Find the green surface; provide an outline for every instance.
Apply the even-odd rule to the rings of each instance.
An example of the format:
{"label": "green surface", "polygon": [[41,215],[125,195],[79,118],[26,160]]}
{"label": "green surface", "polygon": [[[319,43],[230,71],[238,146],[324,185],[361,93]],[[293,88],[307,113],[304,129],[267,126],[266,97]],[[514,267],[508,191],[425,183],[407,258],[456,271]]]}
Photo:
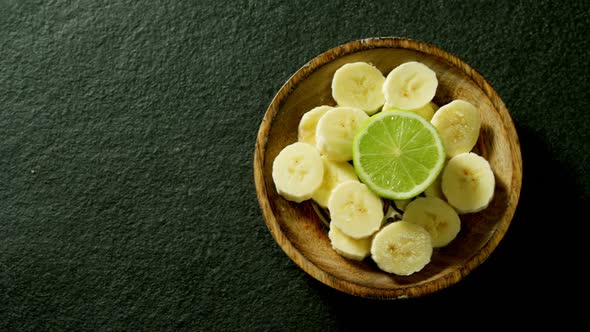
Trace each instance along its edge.
{"label": "green surface", "polygon": [[[589,125],[590,7],[585,0],[561,3],[546,1],[405,1],[401,2],[273,1],[0,1],[0,331],[115,330],[119,331],[346,330],[369,323],[417,323],[408,317],[425,311],[432,319],[419,319],[420,323],[436,322],[436,313],[447,312],[506,327],[505,318],[513,316],[525,323],[560,319],[561,324],[580,319],[574,312],[587,306],[573,306],[571,301],[589,296],[589,280],[582,272],[590,257],[587,245],[590,148]],[[304,273],[277,246],[264,224],[255,195],[252,162],[256,132],[268,104],[286,79],[298,68],[322,52],[347,41],[374,36],[401,36],[424,40],[456,54],[484,75],[501,95],[515,120],[522,147],[524,170],[522,197],[512,226],[497,250],[462,282],[432,296],[408,301],[386,302],[363,300],[330,289]]]}

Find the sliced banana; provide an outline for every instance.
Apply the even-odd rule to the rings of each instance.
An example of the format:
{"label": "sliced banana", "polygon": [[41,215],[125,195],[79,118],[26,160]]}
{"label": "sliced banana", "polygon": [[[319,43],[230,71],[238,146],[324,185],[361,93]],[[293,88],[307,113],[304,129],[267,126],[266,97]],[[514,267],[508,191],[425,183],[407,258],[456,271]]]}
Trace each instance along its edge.
{"label": "sliced banana", "polygon": [[343,256],[350,259],[360,261],[369,256],[371,247],[372,237],[367,237],[359,239],[355,239],[347,235],[341,231],[335,226],[331,225],[328,236],[331,241],[332,248],[338,253]]}
{"label": "sliced banana", "polygon": [[441,182],[442,172],[432,183],[430,186],[425,189],[424,194],[427,197],[435,197],[443,200],[447,200],[443,193],[441,187]]}
{"label": "sliced banana", "polygon": [[319,151],[313,146],[309,144],[300,142],[296,142],[283,148],[274,160],[272,170],[272,176],[277,192],[286,199],[298,203],[311,198],[313,193],[319,188],[323,180],[324,170],[324,166]]}
{"label": "sliced banana", "polygon": [[402,211],[406,211],[405,210],[407,206],[412,200],[413,199],[406,199],[402,200],[393,200],[394,203],[397,208]]}
{"label": "sliced banana", "polygon": [[435,72],[422,63],[413,61],[404,63],[396,67],[388,74],[383,86],[383,91],[385,98],[385,103],[399,109],[406,110],[412,110],[420,108],[426,105],[434,98],[438,84],[438,81]]}
{"label": "sliced banana", "polygon": [[352,165],[347,162],[340,162],[332,161],[323,156],[322,157],[324,168],[324,174],[322,183],[318,189],[313,194],[311,198],[322,207],[327,208],[329,199],[334,188],[339,184],[346,181],[359,181]]}
{"label": "sliced banana", "polygon": [[385,78],[379,69],[365,62],[355,62],[346,64],[337,69],[333,77],[331,88],[333,99],[341,106],[347,106],[361,109],[370,115],[374,114],[384,104],[385,100],[382,89]]}
{"label": "sliced banana", "polygon": [[383,205],[383,201],[369,189],[366,185],[356,181],[346,181],[336,186],[331,195],[328,202],[328,209],[330,213],[331,223],[337,227],[344,233],[350,237],[358,239],[370,236],[379,229],[384,218]]}
{"label": "sliced banana", "polygon": [[347,107],[335,107],[324,114],[320,119],[317,126],[316,135],[316,145],[322,154],[331,160],[338,161],[348,161],[352,159],[352,146],[354,137],[363,122],[368,119],[368,115],[363,111],[357,108]]}
{"label": "sliced banana", "polygon": [[462,100],[455,100],[439,108],[434,115],[431,122],[437,129],[445,146],[447,156],[450,158],[458,154],[471,151],[475,145],[478,139],[481,125],[481,118],[479,110],[469,102]]}
{"label": "sliced banana", "polygon": [[402,220],[387,225],[377,232],[373,239],[371,249],[371,257],[382,270],[399,275],[410,275],[421,270],[430,262],[433,250],[430,234],[422,226]]}
{"label": "sliced banana", "polygon": [[329,110],[333,108],[331,106],[323,105],[314,108],[308,111],[304,114],[300,120],[298,127],[298,141],[310,144],[315,146],[316,144],[315,138],[317,125],[319,119]]}
{"label": "sliced banana", "polygon": [[449,203],[460,213],[469,213],[481,211],[487,207],[493,198],[495,187],[495,180],[493,172],[488,161],[482,157],[471,152],[456,155],[450,159],[442,172],[441,187],[443,192]]}
{"label": "sliced banana", "polygon": [[[438,106],[432,102],[430,102],[420,108],[408,110],[409,111],[414,112],[420,115],[428,121],[432,121],[431,120],[435,112],[438,108]],[[401,110],[388,104],[385,104],[382,109],[382,111],[392,111]]]}
{"label": "sliced banana", "polygon": [[432,107],[434,112],[436,113],[440,107],[436,104],[437,103],[432,102],[430,104]]}
{"label": "sliced banana", "polygon": [[448,245],[457,235],[461,228],[461,221],[456,211],[451,206],[441,199],[434,197],[419,197],[412,201],[407,207],[403,216],[403,220],[409,222],[421,225],[428,231],[431,237],[433,247],[442,247]]}

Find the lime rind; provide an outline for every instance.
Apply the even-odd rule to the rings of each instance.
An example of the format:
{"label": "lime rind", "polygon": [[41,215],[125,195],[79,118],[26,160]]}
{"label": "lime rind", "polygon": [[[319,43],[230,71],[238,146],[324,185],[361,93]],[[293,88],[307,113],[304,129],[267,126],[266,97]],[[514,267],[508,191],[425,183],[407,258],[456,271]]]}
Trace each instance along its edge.
{"label": "lime rind", "polygon": [[[441,139],[435,127],[421,116],[409,111],[396,111],[376,114],[367,119],[358,130],[353,142],[353,165],[360,180],[381,197],[392,199],[408,199],[416,196],[421,193],[433,183],[442,170],[445,160],[445,150]],[[396,118],[404,120],[395,122]],[[411,122],[411,126],[405,126]]]}

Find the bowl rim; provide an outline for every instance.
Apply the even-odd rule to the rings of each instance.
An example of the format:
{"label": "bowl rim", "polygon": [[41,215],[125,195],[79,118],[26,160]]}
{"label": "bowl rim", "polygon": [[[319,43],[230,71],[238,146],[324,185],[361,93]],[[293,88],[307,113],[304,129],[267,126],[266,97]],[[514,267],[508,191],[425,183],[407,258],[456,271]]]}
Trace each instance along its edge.
{"label": "bowl rim", "polygon": [[[456,56],[432,44],[419,40],[401,37],[374,37],[350,41],[332,48],[318,55],[301,67],[288,78],[273,98],[261,122],[257,136],[253,163],[256,192],[266,225],[277,243],[290,259],[308,274],[328,286],[351,295],[375,299],[389,299],[417,297],[436,292],[457,283],[488,258],[503,238],[513,218],[520,195],[522,180],[522,161],[520,145],[514,124],[507,108],[497,93],[482,75]],[[464,265],[438,278],[420,284],[404,285],[397,288],[375,288],[340,279],[322,269],[309,260],[291,243],[282,230],[271,208],[266,188],[267,184],[261,171],[264,167],[267,138],[273,120],[284,102],[300,82],[304,80],[317,69],[343,56],[376,48],[397,48],[406,49],[430,55],[447,62],[471,79],[483,91],[499,114],[511,148],[513,172],[511,186],[512,190],[508,194],[508,201],[510,202],[492,234],[484,245],[468,259]]]}

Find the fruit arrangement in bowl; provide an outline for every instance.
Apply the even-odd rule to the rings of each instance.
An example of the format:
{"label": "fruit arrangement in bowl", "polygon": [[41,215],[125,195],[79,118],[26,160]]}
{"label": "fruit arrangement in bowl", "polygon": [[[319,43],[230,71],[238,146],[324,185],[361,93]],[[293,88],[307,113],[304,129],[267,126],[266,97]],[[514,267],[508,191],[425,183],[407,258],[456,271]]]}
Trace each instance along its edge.
{"label": "fruit arrangement in bowl", "polygon": [[457,282],[484,260],[498,244],[509,226],[519,195],[522,171],[518,139],[507,109],[486,81],[471,68],[455,57],[431,45],[412,40],[396,38],[379,38],[348,43],[318,56],[289,79],[272,102],[260,128],[254,162],[257,193],[267,226],[279,244],[291,259],[312,276],[330,286],[355,295],[377,298],[413,297],[429,293]]}

